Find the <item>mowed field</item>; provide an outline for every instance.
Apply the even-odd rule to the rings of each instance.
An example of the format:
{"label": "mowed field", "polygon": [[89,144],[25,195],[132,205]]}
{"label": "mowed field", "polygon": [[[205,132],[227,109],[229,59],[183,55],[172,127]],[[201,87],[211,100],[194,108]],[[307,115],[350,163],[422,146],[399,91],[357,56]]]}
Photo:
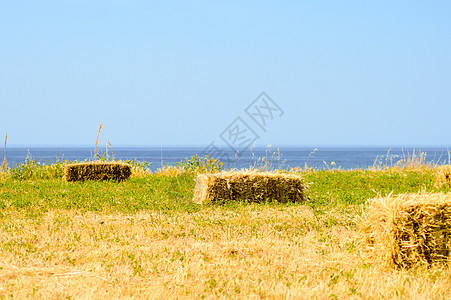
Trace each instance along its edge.
{"label": "mowed field", "polygon": [[309,202],[293,204],[265,203],[259,204],[229,203],[225,205],[197,204],[192,202],[195,174],[190,172],[171,174],[163,172],[133,177],[124,182],[99,182],[67,183],[60,179],[20,179],[4,178],[0,182],[0,299],[21,298],[61,299],[74,298],[102,299],[107,298],[212,298],[389,299],[451,299],[451,271],[448,266],[422,267],[402,269],[371,264],[360,242],[359,223],[365,212],[367,199],[393,194],[427,192],[449,192],[449,188],[435,186],[435,169],[428,167],[396,168],[375,171],[309,170],[300,173],[309,186]]}

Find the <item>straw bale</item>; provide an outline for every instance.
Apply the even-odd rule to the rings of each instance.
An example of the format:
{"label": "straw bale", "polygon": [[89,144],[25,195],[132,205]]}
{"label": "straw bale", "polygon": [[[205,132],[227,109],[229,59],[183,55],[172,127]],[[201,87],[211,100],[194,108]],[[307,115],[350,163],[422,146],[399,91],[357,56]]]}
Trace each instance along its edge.
{"label": "straw bale", "polygon": [[450,260],[451,238],[451,194],[436,193],[432,194],[421,193],[423,194],[405,194],[370,200],[370,206],[361,223],[362,239],[370,260],[382,266],[394,265],[401,268],[407,268],[419,265],[449,264]]}
{"label": "straw bale", "polygon": [[123,181],[130,177],[131,173],[131,166],[128,164],[116,162],[92,162],[69,164],[65,165],[63,179],[68,182],[73,181],[79,181],[92,180],[96,181],[105,180],[112,180]]}
{"label": "straw bale", "polygon": [[229,171],[212,174],[201,174],[197,176],[194,192],[194,202],[201,203],[207,202],[212,203],[224,203],[228,201],[258,202],[272,201],[276,201],[284,203],[289,202],[302,202],[307,200],[306,191],[307,186],[303,183],[302,179],[299,175],[268,172],[250,171]]}
{"label": "straw bale", "polygon": [[451,189],[451,165],[444,165],[436,168],[436,173],[435,177],[436,183],[436,187],[440,188],[445,187],[450,187]]}

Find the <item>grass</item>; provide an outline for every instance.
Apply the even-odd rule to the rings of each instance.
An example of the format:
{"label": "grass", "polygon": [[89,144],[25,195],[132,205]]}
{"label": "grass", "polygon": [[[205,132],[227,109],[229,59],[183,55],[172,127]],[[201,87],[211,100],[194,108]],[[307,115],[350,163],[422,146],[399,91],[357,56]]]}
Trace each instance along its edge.
{"label": "grass", "polygon": [[53,176],[5,177],[0,182],[0,299],[19,298],[258,298],[340,298],[415,298],[448,299],[451,294],[451,273],[448,267],[420,268],[408,269],[382,268],[365,260],[356,241],[359,234],[356,224],[368,198],[410,192],[450,192],[449,187],[438,188],[435,184],[435,168],[428,166],[382,168],[378,170],[305,170],[300,173],[310,185],[309,202],[302,204],[284,204],[276,203],[250,204],[230,203],[223,206],[195,204],[192,200],[196,167],[189,165],[186,170],[167,168],[155,173],[140,173],[124,182],[101,182],[67,183]]}

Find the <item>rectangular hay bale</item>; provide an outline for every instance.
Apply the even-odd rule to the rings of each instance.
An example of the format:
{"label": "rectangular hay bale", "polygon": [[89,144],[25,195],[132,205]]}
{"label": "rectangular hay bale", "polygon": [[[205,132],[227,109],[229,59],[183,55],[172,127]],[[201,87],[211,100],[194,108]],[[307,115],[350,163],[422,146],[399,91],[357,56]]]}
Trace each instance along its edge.
{"label": "rectangular hay bale", "polygon": [[419,265],[449,264],[450,260],[451,240],[451,194],[436,193],[434,194],[406,194],[370,200],[370,206],[362,224],[363,241],[369,252],[369,256],[372,261],[386,266],[393,265],[402,268],[407,268]]}
{"label": "rectangular hay bale", "polygon": [[307,187],[303,182],[301,176],[293,174],[276,173],[272,172],[244,171],[229,171],[212,174],[201,174],[197,176],[194,192],[194,200],[197,204],[206,202],[213,203],[224,203],[228,201],[258,202],[272,201],[276,201],[284,203],[289,202],[302,202],[307,200],[306,191]]}
{"label": "rectangular hay bale", "polygon": [[65,165],[63,179],[68,182],[79,181],[92,180],[96,181],[105,180],[112,180],[123,181],[130,177],[131,173],[131,166],[128,164],[112,161],[114,162],[89,162],[69,164]]}

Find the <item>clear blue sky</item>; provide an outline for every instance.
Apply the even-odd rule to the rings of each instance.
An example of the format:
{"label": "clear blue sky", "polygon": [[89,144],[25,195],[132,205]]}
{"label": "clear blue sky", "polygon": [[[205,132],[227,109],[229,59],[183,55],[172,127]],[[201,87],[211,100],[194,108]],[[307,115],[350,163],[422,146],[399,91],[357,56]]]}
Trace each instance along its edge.
{"label": "clear blue sky", "polygon": [[[238,115],[260,135],[256,145],[361,146],[446,146],[451,144],[451,1],[218,1],[72,0],[0,1],[0,137],[7,131],[9,145],[93,145],[100,121],[105,125],[104,133],[114,146],[155,145],[205,145],[214,140],[220,144],[219,135]],[[268,123],[266,133],[259,129],[243,111],[263,90],[283,109],[284,114]]]}

